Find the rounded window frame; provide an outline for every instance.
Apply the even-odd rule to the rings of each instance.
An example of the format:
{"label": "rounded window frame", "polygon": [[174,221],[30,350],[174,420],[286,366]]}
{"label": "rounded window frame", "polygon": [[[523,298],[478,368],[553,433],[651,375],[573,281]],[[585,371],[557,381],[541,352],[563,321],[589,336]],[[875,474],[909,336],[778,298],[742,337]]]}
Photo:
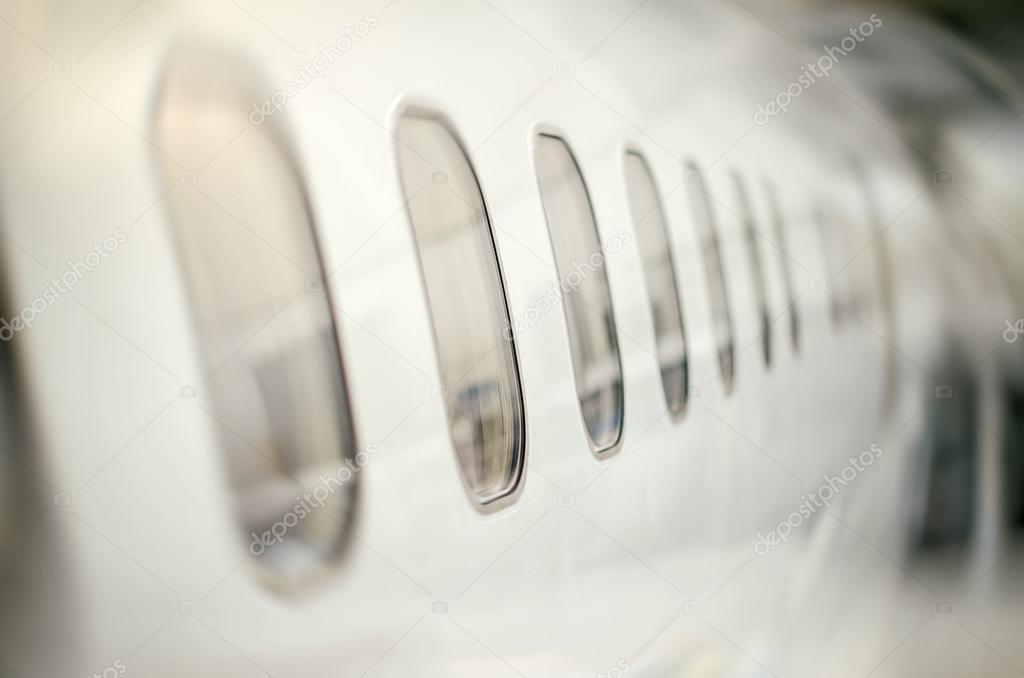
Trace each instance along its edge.
{"label": "rounded window frame", "polygon": [[394,102],[388,116],[387,130],[391,138],[391,154],[394,161],[395,185],[403,206],[410,248],[421,286],[420,295],[427,312],[432,352],[439,375],[441,371],[441,360],[432,307],[427,290],[426,278],[417,250],[415,231],[400,170],[402,141],[396,132],[402,117],[410,116],[431,119],[440,124],[451,137],[463,156],[480,194],[483,214],[490,236],[497,277],[501,293],[501,304],[507,323],[508,335],[500,338],[509,344],[514,374],[515,392],[519,407],[519,424],[516,428],[513,455],[516,464],[511,475],[513,482],[501,493],[482,501],[479,494],[470,486],[462,469],[450,426],[445,422],[451,455],[464,494],[477,513],[487,516],[502,512],[517,504],[525,490],[529,460],[529,419],[528,406],[522,382],[522,363],[512,323],[511,307],[508,300],[508,281],[499,243],[494,231],[491,207],[487,191],[467,147],[458,131],[459,126],[445,104],[424,95],[405,93]]}
{"label": "rounded window frame", "polygon": [[[622,356],[619,328],[615,313],[612,282],[606,264],[603,268],[609,299],[609,313],[614,331],[616,360],[620,377],[619,393],[621,405],[620,423],[616,440],[605,448],[597,449],[592,441],[582,414],[582,404],[576,385],[576,369],[564,306],[562,310],[563,326],[566,330],[567,348],[570,355],[570,372],[572,379],[572,389],[580,416],[580,420],[587,446],[593,458],[600,462],[609,460],[623,451],[627,419],[626,376]],[[537,205],[548,240],[557,275],[557,267],[554,242],[541,195],[535,152],[537,139],[543,136],[553,137],[561,141],[566,147],[580,178],[598,242],[603,248],[604,242],[601,236],[600,227],[589,186],[582,165],[574,148],[573,136],[564,128],[549,122],[537,122],[527,128],[527,151],[533,179],[538,188],[536,196]]]}

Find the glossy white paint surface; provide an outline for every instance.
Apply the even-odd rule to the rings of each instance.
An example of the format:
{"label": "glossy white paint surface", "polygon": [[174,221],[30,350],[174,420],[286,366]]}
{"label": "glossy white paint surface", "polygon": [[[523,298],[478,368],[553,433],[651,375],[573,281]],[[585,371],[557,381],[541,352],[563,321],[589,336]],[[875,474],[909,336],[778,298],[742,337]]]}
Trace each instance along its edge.
{"label": "glossy white paint surface", "polygon": [[[1006,174],[1019,166],[1020,126],[998,127],[981,104],[956,116],[941,151],[954,162],[956,196],[943,192],[886,113],[902,83],[975,97],[978,89],[935,54],[947,43],[917,33],[915,20],[891,12],[869,41],[891,60],[878,64],[857,51],[764,127],[754,123],[754,112],[872,10],[758,6],[729,3],[511,3],[395,1],[385,7],[345,2],[102,2],[72,7],[5,0],[1,28],[10,76],[0,98],[0,244],[11,307],[19,309],[117,228],[127,240],[14,340],[36,443],[19,463],[5,463],[3,481],[32,489],[32,500],[12,509],[0,611],[0,675],[21,678],[91,675],[122,661],[127,676],[583,677],[628,667],[630,676],[810,676],[1011,675],[1022,665],[1020,558],[988,520],[964,570],[907,560],[918,472],[913,456],[952,336],[989,394],[996,378],[1020,377],[1020,355],[1000,334],[1020,309],[990,253],[1020,262],[1020,208]],[[170,192],[201,191],[272,249],[243,188],[248,149],[266,128],[245,125],[178,158],[154,145],[154,105],[166,59],[199,45],[227,54],[268,96],[359,20],[375,25],[273,118],[287,132],[309,193],[336,306],[358,440],[380,452],[359,474],[358,523],[346,557],[299,592],[283,594],[268,585],[232,515],[216,420],[211,418],[165,200]],[[621,160],[627,147],[644,153],[661,189],[684,307],[691,383],[699,388],[679,422],[666,415],[636,242],[607,261],[624,374],[625,414],[622,447],[606,460],[590,454],[579,413],[560,305],[517,336],[526,417],[528,466],[520,495],[504,510],[483,516],[469,503],[451,450],[425,299],[395,163],[395,112],[409,101],[444,113],[468,147],[491,217],[512,317],[527,312],[558,281],[533,167],[531,139],[540,127],[561,130],[580,163],[604,243],[632,229]],[[702,167],[717,219],[737,350],[735,384],[727,396],[720,381],[701,251],[683,184],[687,159]],[[764,366],[740,213],[729,175],[735,169],[749,181],[768,289],[773,364]],[[757,556],[758,533],[767,533],[872,444],[882,457],[768,555]],[[839,281],[831,280],[811,216],[815,197],[844,217],[849,241]],[[815,279],[849,287],[862,305],[833,328],[827,292],[812,290]],[[787,238],[785,257],[779,257],[761,177],[778,188]],[[782,264],[794,275],[800,351],[790,339]],[[880,249],[892,263],[893,327],[880,298]],[[297,294],[317,270],[295,274],[283,251],[279,275],[294,275]],[[847,160],[863,163],[873,197],[866,196]],[[955,617],[936,614],[936,603],[953,600]]]}

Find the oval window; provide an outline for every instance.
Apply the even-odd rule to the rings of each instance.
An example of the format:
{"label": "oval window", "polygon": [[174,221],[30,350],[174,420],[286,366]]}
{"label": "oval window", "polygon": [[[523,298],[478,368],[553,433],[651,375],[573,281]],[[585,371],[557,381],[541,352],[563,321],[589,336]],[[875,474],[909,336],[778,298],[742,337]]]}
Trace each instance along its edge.
{"label": "oval window", "polygon": [[726,283],[722,262],[718,235],[714,215],[700,170],[691,163],[688,167],[688,176],[700,178],[698,181],[688,181],[691,208],[699,239],[710,299],[713,332],[717,348],[720,371],[726,393],[730,392],[734,381],[734,353],[733,334]]}
{"label": "oval window", "polygon": [[608,452],[621,440],[623,412],[622,369],[603,251],[586,185],[572,152],[562,138],[541,133],[535,138],[534,154],[537,178],[563,297],[563,304],[569,339],[576,388],[586,432],[592,449],[597,454]]}
{"label": "oval window", "polygon": [[840,233],[834,214],[824,203],[815,200],[812,207],[812,219],[818,234],[824,275],[828,281],[829,313],[832,326],[838,326],[842,324],[844,308],[842,298],[848,306],[851,302],[843,291],[846,281],[839,282],[839,278],[846,267],[841,267],[839,263],[844,257],[842,249],[842,244],[839,240]]}
{"label": "oval window", "polygon": [[788,234],[778,193],[774,185],[766,179],[764,183],[764,192],[772,224],[773,233],[778,243],[776,249],[784,287],[789,318],[791,341],[795,352],[799,352],[800,326],[799,311],[794,279],[789,251]]}
{"label": "oval window", "polygon": [[481,507],[511,493],[518,485],[524,463],[525,444],[524,413],[517,362],[499,261],[481,189],[464,149],[444,121],[430,112],[411,110],[400,117],[396,128],[398,165],[427,298],[445,399],[449,431],[467,492]]}
{"label": "oval window", "polygon": [[759,236],[755,227],[753,210],[746,184],[738,172],[733,172],[732,177],[737,197],[740,212],[739,217],[743,223],[753,297],[755,302],[763,356],[766,366],[771,364],[771,322],[768,311],[766,281],[762,262],[757,240]]}
{"label": "oval window", "polygon": [[222,56],[192,49],[174,56],[162,82],[154,115],[156,145],[187,167],[206,167],[201,175],[164,163],[164,175],[180,184],[167,196],[170,218],[193,319],[195,343],[206,377],[198,389],[198,405],[210,415],[233,494],[235,509],[251,554],[277,576],[273,583],[291,582],[307,576],[341,553],[355,511],[360,463],[367,461],[365,453],[356,453],[336,327],[308,195],[290,146],[273,120],[252,127],[245,113],[253,91],[243,86],[248,68]]}
{"label": "oval window", "polygon": [[685,409],[688,380],[688,367],[681,297],[679,293],[665,215],[652,173],[645,159],[637,152],[627,152],[625,156],[625,175],[631,213],[642,259],[645,285],[650,303],[663,391],[667,406],[673,415],[681,414]]}

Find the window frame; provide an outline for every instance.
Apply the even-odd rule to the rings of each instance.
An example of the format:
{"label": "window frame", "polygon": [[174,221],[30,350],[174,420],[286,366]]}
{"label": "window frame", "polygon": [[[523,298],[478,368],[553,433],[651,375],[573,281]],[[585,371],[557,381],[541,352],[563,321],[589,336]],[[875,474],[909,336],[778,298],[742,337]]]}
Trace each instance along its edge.
{"label": "window frame", "polygon": [[479,514],[488,515],[505,510],[517,503],[525,489],[529,459],[529,430],[527,404],[523,387],[521,361],[508,298],[508,285],[500,247],[495,232],[487,191],[467,147],[458,131],[459,127],[444,105],[427,97],[416,95],[405,95],[393,106],[387,128],[390,134],[395,175],[395,185],[407,224],[408,244],[421,286],[420,294],[430,328],[430,340],[440,384],[444,383],[441,354],[433,307],[429,298],[426,276],[419,253],[415,228],[401,174],[401,155],[404,142],[397,134],[400,121],[406,117],[417,117],[435,121],[447,132],[461,153],[480,195],[482,214],[487,228],[500,295],[500,308],[504,315],[506,327],[499,340],[508,344],[513,372],[512,379],[518,412],[518,425],[514,432],[515,445],[512,454],[515,465],[510,475],[511,483],[504,491],[483,501],[480,496],[470,485],[463,470],[449,421],[444,422],[450,447],[450,455],[461,486],[469,502]]}
{"label": "window frame", "polygon": [[[626,375],[623,364],[619,328],[615,315],[611,278],[608,274],[606,257],[602,268],[609,300],[608,314],[612,325],[616,364],[620,375],[619,392],[620,409],[618,430],[616,439],[608,445],[599,449],[592,441],[582,409],[583,405],[577,385],[577,371],[565,303],[561,303],[562,318],[570,361],[570,371],[573,391],[586,444],[593,457],[599,461],[605,461],[617,455],[623,448],[626,426]],[[603,250],[604,244],[589,185],[578,157],[570,134],[563,128],[551,123],[539,122],[529,127],[527,135],[528,143],[527,148],[532,175],[537,188],[537,208],[549,242],[556,279],[560,282],[561,274],[558,268],[554,239],[544,206],[536,157],[537,139],[545,136],[555,138],[564,144],[580,178],[598,246]]]}
{"label": "window frame", "polygon": [[[670,420],[675,424],[684,419],[691,406],[693,383],[690,351],[691,347],[686,318],[681,278],[674,251],[673,232],[665,202],[671,193],[662,196],[658,178],[645,150],[639,145],[633,142],[628,142],[619,146],[620,161],[622,170],[624,193],[632,227],[635,237],[637,232],[637,226],[632,217],[632,200],[626,178],[628,155],[636,155],[645,168],[654,192],[661,200],[656,207],[661,211],[668,250],[668,258],[672,273],[675,294],[680,320],[684,354],[683,360],[684,380],[684,393],[678,410],[673,410],[670,403],[665,402]],[[644,269],[642,275],[648,314],[651,318],[652,333],[654,333],[652,301],[650,291],[647,287],[647,273]],[[658,379],[664,397],[664,386],[660,356],[657,349],[658,337],[654,334],[656,360],[659,374]],[[647,268],[642,252],[638,252],[641,268]],[[642,248],[637,237],[638,250]]]}
{"label": "window frame", "polygon": [[[686,159],[683,164],[684,179],[691,174],[699,175],[700,182],[684,181],[689,187],[687,191],[691,224],[697,238],[708,295],[708,310],[711,322],[711,332],[715,354],[724,393],[727,397],[735,390],[737,375],[736,327],[733,317],[733,304],[729,294],[730,285],[725,263],[726,258],[722,240],[722,230],[712,202],[712,195],[707,189],[708,172],[692,157]],[[719,334],[719,314],[723,315],[726,334],[726,345],[722,346]],[[701,209],[705,212],[707,235],[703,232],[698,213]],[[729,373],[725,374],[722,356],[727,349],[729,357]],[[713,282],[712,265],[717,269],[719,280]],[[693,201],[695,190],[699,195],[700,204]],[[720,287],[720,300],[719,295],[713,288],[716,284]],[[714,258],[714,265],[709,259],[709,255]]]}

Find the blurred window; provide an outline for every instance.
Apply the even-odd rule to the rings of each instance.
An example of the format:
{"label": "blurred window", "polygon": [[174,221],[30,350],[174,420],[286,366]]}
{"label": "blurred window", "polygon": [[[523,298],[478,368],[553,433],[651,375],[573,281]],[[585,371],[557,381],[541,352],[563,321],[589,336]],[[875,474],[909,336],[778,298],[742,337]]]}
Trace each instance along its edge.
{"label": "blurred window", "polygon": [[556,136],[541,134],[536,137],[534,151],[537,177],[560,282],[572,358],[575,383],[587,435],[594,453],[607,452],[618,443],[622,433],[623,401],[622,370],[603,251],[588,193],[578,165],[567,144]]}
{"label": "blurred window", "polygon": [[841,245],[837,240],[838,230],[833,216],[823,204],[816,202],[812,208],[812,218],[818,233],[825,278],[828,280],[829,312],[832,325],[837,326],[841,324],[843,315],[840,299],[842,292],[841,287],[846,281],[839,282],[838,278],[842,270],[839,263],[843,256]]}
{"label": "blurred window", "polygon": [[667,406],[673,415],[682,413],[685,408],[688,379],[688,369],[682,304],[677,282],[665,215],[661,205],[663,199],[659,194],[650,169],[645,159],[637,152],[627,152],[625,156],[625,178],[631,212],[642,260],[645,285],[650,303],[663,391]]}
{"label": "blurred window", "polygon": [[726,283],[723,267],[718,234],[713,211],[700,170],[695,165],[689,164],[688,175],[699,179],[688,181],[691,208],[699,239],[710,298],[713,332],[717,349],[721,376],[726,392],[731,390],[734,379],[734,350],[733,335]]}
{"label": "blurred window", "polygon": [[755,226],[754,212],[746,183],[738,172],[733,172],[732,177],[740,211],[739,215],[743,223],[750,275],[753,288],[753,298],[755,302],[763,356],[766,366],[771,364],[771,331],[767,300],[766,280],[758,243],[759,233]]}
{"label": "blurred window", "polygon": [[275,576],[274,585],[293,583],[316,572],[341,553],[355,509],[359,474],[369,455],[356,451],[337,332],[309,200],[290,145],[273,122],[251,127],[246,117],[250,93],[244,89],[246,68],[200,50],[177,55],[165,76],[154,118],[156,144],[170,156],[189,166],[200,166],[213,150],[235,139],[200,178],[167,161],[163,168],[168,179],[181,183],[166,197],[181,270],[189,298],[196,348],[204,371],[201,387],[185,387],[207,414],[218,439],[237,515],[250,553]]}
{"label": "blurred window", "polygon": [[764,184],[764,192],[769,208],[773,231],[776,241],[776,249],[783,281],[789,318],[791,339],[794,351],[799,351],[800,326],[799,311],[792,267],[792,259],[789,253],[788,233],[780,202],[780,198],[774,185],[766,180]]}

